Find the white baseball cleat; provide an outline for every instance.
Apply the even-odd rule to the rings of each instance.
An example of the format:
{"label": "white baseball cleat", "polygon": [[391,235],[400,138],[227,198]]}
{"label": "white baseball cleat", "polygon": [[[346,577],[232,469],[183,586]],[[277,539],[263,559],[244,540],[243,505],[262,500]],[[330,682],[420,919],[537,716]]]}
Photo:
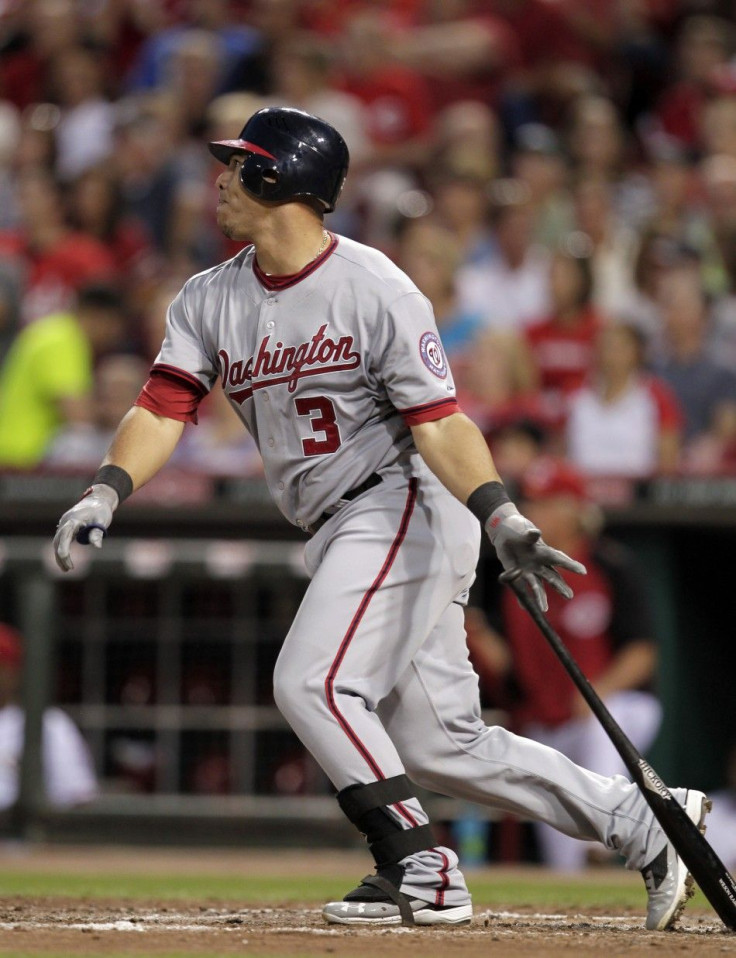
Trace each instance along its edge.
{"label": "white baseball cleat", "polygon": [[460,905],[437,905],[402,893],[400,889],[404,868],[396,863],[387,863],[377,868],[375,874],[366,876],[357,887],[347,894],[342,901],[330,902],[323,908],[322,915],[328,923],[341,924],[413,925],[460,925],[469,924],[472,918],[472,905],[470,899]]}
{"label": "white baseball cleat", "polygon": [[[646,924],[646,930],[667,930],[673,928],[683,911],[687,902],[694,895],[694,881],[682,859],[678,856],[674,846],[668,841],[659,853],[641,872],[648,892],[648,902]],[[711,802],[703,792],[692,790],[686,790],[683,804],[688,817],[695,823],[701,833],[705,833],[705,819],[712,806]]]}
{"label": "white baseball cleat", "polygon": [[[397,925],[405,923],[398,905],[388,900],[380,902],[341,901],[328,903],[323,909],[322,913],[327,923],[342,924],[358,924]],[[411,910],[414,924],[420,926],[444,924],[459,925],[470,924],[472,917],[472,903],[456,906],[436,906],[421,900],[407,898],[406,903]]]}

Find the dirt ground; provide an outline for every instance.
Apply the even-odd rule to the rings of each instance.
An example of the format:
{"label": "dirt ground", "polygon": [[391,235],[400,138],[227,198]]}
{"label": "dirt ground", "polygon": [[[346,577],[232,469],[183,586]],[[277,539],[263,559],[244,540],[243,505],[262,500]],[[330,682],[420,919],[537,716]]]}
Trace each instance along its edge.
{"label": "dirt ground", "polygon": [[[594,908],[581,915],[549,907],[543,913],[513,901],[490,909],[477,900],[473,925],[451,929],[423,928],[336,928],[325,925],[315,904],[284,901],[277,905],[235,902],[216,903],[62,898],[4,898],[0,898],[0,955],[139,956],[219,956],[228,954],[309,958],[328,955],[386,958],[419,955],[423,958],[549,956],[621,956],[634,957],[660,955],[736,956],[736,935],[728,935],[713,914],[699,908],[687,913],[675,933],[645,933],[641,913],[610,915]],[[98,850],[73,852],[56,849],[38,860],[9,860],[3,855],[0,867],[64,872],[74,868],[87,874],[117,870],[120,875],[141,872],[141,852],[112,851],[102,856]],[[199,853],[198,868],[204,874],[243,873],[243,853]],[[260,868],[262,874],[300,873],[307,867],[303,857],[268,856],[259,861],[248,855],[248,869]],[[145,852],[148,873],[165,873],[183,863],[180,852],[151,855]],[[336,863],[331,856],[319,870],[331,874],[356,862],[348,857]],[[314,874],[317,858],[312,857],[308,867]]]}

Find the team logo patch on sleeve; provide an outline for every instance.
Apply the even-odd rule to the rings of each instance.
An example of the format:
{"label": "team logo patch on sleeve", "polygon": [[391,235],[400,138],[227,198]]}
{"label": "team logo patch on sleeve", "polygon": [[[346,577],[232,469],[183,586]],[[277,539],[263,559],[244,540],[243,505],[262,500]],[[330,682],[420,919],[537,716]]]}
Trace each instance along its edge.
{"label": "team logo patch on sleeve", "polygon": [[447,377],[448,369],[443,349],[440,341],[438,337],[434,332],[428,331],[421,336],[419,345],[421,357],[424,363],[431,372],[440,379],[444,379]]}

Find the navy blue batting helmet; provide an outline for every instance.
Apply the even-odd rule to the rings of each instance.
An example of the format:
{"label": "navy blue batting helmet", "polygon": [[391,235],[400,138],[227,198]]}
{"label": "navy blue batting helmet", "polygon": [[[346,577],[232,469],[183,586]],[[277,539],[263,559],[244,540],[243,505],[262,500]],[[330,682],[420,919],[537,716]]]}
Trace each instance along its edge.
{"label": "navy blue batting helmet", "polygon": [[297,109],[281,107],[270,107],[259,110],[248,120],[238,139],[212,142],[208,146],[212,154],[227,165],[234,153],[245,155],[240,172],[241,182],[246,191],[261,200],[279,202],[311,197],[321,201],[325,212],[333,211],[348,171],[349,154],[346,144],[337,130],[324,120]]}

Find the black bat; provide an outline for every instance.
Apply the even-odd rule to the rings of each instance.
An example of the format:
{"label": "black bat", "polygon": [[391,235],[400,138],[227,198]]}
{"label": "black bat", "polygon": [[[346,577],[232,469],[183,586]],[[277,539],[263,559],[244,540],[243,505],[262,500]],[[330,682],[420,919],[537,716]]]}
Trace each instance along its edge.
{"label": "black bat", "polygon": [[736,882],[700,831],[654,770],[633,745],[595,691],[568,650],[527,591],[518,573],[504,573],[499,579],[511,588],[546,639],[614,745],[665,833],[713,908],[729,930],[736,931]]}

